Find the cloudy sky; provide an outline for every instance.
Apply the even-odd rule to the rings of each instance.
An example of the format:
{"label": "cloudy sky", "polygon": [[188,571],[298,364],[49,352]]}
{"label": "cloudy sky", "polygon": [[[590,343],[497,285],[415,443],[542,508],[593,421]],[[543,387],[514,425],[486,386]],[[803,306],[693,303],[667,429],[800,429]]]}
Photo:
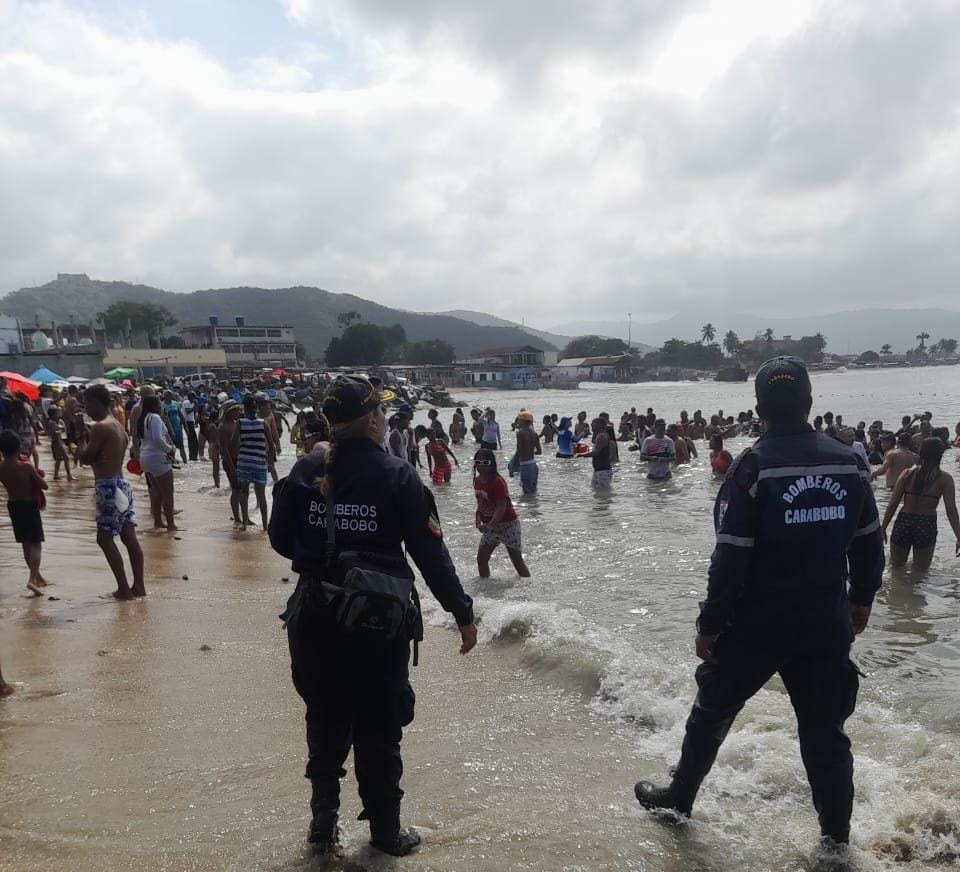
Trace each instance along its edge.
{"label": "cloudy sky", "polygon": [[0,0],[0,293],[50,279],[59,270],[148,283],[179,291],[218,286],[313,284],[415,309],[475,308],[544,326],[577,318],[653,319],[696,305],[783,316],[873,305],[960,307],[960,3],[949,0],[482,0],[77,0],[71,3]]}

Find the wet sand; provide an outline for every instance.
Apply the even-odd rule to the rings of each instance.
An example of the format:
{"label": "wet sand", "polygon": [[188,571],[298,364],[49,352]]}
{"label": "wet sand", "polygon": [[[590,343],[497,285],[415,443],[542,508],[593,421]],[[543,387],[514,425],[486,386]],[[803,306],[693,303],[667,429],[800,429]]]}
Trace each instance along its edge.
{"label": "wet sand", "polygon": [[[277,617],[295,580],[260,532],[233,533],[226,494],[178,492],[180,535],[142,533],[149,597],[120,603],[99,598],[113,587],[108,569],[94,541],[92,479],[88,469],[77,484],[51,483],[43,565],[54,599],[27,599],[8,523],[1,524],[0,648],[5,673],[18,692],[0,706],[0,869],[171,870],[393,868],[398,862],[370,852],[352,775],[344,782],[345,861],[318,862],[305,847],[309,785],[303,777],[302,706],[290,683],[285,638]],[[644,768],[630,759],[630,732],[592,714],[587,700],[596,688],[567,687],[524,669],[510,644],[482,644],[466,658],[456,654],[459,639],[451,625],[431,627],[413,681],[418,694],[417,718],[405,735],[404,819],[422,829],[426,845],[403,869],[705,869],[693,858],[702,852],[688,834],[672,834],[635,810],[630,788]],[[134,482],[136,507],[145,524],[146,487]]]}

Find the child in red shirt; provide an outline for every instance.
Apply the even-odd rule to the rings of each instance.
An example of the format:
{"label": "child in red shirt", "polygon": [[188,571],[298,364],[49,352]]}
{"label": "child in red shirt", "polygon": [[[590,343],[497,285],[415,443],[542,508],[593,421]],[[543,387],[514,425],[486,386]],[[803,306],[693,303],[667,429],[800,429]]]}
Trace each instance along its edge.
{"label": "child in red shirt", "polygon": [[476,452],[474,460],[474,489],[477,500],[476,527],[483,533],[477,555],[480,578],[489,578],[489,558],[501,542],[505,547],[516,570],[521,577],[530,577],[530,572],[524,561],[521,551],[521,532],[520,523],[511,501],[506,481],[498,474],[494,452],[488,449],[481,449]]}

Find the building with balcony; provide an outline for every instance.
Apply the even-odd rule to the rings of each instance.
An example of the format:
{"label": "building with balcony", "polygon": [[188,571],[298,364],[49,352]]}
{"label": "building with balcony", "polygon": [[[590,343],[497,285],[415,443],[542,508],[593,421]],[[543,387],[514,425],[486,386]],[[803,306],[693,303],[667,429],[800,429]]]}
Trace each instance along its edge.
{"label": "building with balcony", "polygon": [[211,317],[209,325],[184,328],[179,333],[187,348],[206,349],[220,349],[224,352],[227,367],[231,369],[294,368],[298,366],[294,328],[286,325],[247,326],[243,317],[236,317],[232,325],[221,325],[216,317]]}

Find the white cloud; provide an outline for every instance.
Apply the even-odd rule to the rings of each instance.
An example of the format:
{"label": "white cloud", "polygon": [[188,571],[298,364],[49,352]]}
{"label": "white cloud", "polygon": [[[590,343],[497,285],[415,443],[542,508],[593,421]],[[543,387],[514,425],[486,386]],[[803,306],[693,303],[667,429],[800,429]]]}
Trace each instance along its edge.
{"label": "white cloud", "polygon": [[67,270],[144,281],[179,290],[233,284],[316,284],[411,308],[483,307],[507,316],[561,320],[630,310],[669,313],[698,301],[730,299],[740,308],[783,313],[899,301],[951,304],[957,265],[960,61],[954,48],[960,29],[960,9],[949,3],[904,4],[888,0],[845,6],[797,4],[787,16],[756,0],[687,3],[581,2],[424,0],[403,11],[385,0],[285,0],[284,11],[301,29],[303,44],[281,56],[262,56],[227,69],[195,43],[164,42],[125,22],[111,29],[64,5],[0,2],[0,277],[5,291]]}

